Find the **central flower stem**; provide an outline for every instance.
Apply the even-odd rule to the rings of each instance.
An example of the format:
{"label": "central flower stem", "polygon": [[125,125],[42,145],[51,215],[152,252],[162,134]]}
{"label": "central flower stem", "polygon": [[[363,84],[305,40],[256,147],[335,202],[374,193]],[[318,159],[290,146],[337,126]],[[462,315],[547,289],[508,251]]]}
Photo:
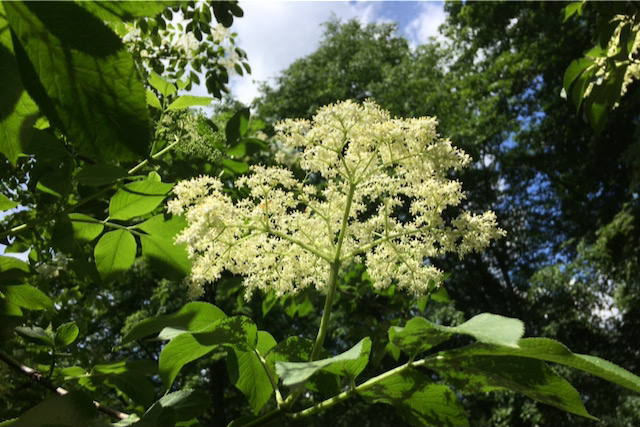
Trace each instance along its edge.
{"label": "central flower stem", "polygon": [[323,346],[326,336],[333,303],[337,287],[337,279],[340,266],[340,262],[337,261],[331,264],[329,279],[327,296],[326,297],[322,316],[316,340],[310,356],[310,361],[313,361],[317,359]]}
{"label": "central flower stem", "polygon": [[320,325],[315,343],[310,356],[310,362],[317,359],[323,346],[326,336],[334,298],[336,293],[339,271],[341,263],[341,251],[344,238],[348,225],[350,211],[356,186],[352,181],[349,187],[344,210],[341,227],[335,247],[334,259],[331,263],[330,272],[327,287],[327,294]]}

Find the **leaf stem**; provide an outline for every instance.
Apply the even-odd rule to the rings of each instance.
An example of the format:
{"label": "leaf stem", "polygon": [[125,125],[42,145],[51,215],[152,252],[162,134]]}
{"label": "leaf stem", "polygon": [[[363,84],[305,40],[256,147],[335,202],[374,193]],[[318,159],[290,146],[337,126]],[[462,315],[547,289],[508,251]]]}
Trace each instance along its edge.
{"label": "leaf stem", "polygon": [[285,402],[280,391],[277,384],[277,380],[274,378],[272,373],[266,361],[260,352],[255,348],[254,351],[264,369],[271,384],[275,392],[276,400],[278,407],[279,407]]}
{"label": "leaf stem", "polygon": [[297,419],[312,415],[317,413],[345,400],[358,393],[374,386],[378,383],[403,371],[410,368],[416,364],[408,362],[404,364],[370,379],[356,387],[345,391],[331,398],[325,400],[315,405],[296,413],[287,414],[288,418]]}

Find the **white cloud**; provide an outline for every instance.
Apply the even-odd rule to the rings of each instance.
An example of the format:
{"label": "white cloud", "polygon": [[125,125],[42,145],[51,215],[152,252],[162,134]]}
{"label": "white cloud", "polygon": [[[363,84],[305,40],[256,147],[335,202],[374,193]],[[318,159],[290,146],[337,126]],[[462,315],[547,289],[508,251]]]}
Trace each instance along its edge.
{"label": "white cloud", "polygon": [[422,2],[420,6],[417,16],[409,22],[404,30],[404,32],[411,46],[415,47],[428,41],[430,36],[442,39],[438,32],[438,28],[446,19],[443,2]]}
{"label": "white cloud", "polygon": [[310,54],[317,48],[324,29],[321,24],[327,21],[334,14],[343,21],[356,18],[365,23],[374,22],[382,9],[382,3],[374,2],[328,2],[322,1],[303,2],[281,1],[247,1],[239,3],[245,15],[234,21],[233,31],[238,32],[237,45],[246,51],[252,71],[252,75],[241,77],[233,77],[230,84],[233,96],[248,105],[257,94],[258,81],[267,81],[289,66],[294,60]]}

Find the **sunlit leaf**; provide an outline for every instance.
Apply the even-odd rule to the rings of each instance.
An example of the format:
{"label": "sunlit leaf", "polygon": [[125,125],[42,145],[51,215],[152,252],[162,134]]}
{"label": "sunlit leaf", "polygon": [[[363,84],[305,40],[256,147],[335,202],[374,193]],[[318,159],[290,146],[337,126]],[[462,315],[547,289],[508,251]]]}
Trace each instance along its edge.
{"label": "sunlit leaf", "polygon": [[117,191],[111,199],[109,206],[109,215],[111,219],[124,220],[128,220],[143,215],[152,211],[162,202],[168,193],[173,188],[173,184],[159,182],[148,180],[126,184],[122,189]]}
{"label": "sunlit leaf", "polygon": [[148,318],[136,324],[123,338],[121,344],[125,344],[131,341],[143,338],[157,333],[169,327],[175,330],[180,330],[184,332],[195,332],[200,331],[212,325],[216,322],[227,317],[219,308],[209,303],[194,301],[183,306],[179,311],[175,313]]}
{"label": "sunlit leaf", "polygon": [[4,295],[7,300],[20,307],[32,310],[54,310],[54,305],[52,300],[43,292],[34,286],[27,284],[19,284],[17,285],[0,285],[0,290]]}
{"label": "sunlit leaf", "polygon": [[95,247],[94,252],[96,266],[101,278],[105,282],[109,282],[117,275],[127,270],[132,266],[135,259],[137,245],[133,236],[129,231],[120,229],[103,234],[99,240]]}
{"label": "sunlit leaf", "polygon": [[309,362],[276,362],[276,371],[285,386],[288,386],[304,382],[317,372],[330,367],[333,373],[337,370],[343,371],[354,377],[362,370],[367,363],[371,344],[370,338],[366,337],[350,349],[339,355],[330,358]]}
{"label": "sunlit leaf", "polygon": [[63,323],[57,328],[54,337],[54,342],[57,347],[65,347],[69,345],[75,341],[79,333],[79,329],[75,322],[71,322]]}
{"label": "sunlit leaf", "polygon": [[182,95],[170,104],[167,108],[167,110],[174,110],[185,109],[190,107],[199,106],[208,106],[213,100],[213,98],[209,97],[196,96],[190,95]]}

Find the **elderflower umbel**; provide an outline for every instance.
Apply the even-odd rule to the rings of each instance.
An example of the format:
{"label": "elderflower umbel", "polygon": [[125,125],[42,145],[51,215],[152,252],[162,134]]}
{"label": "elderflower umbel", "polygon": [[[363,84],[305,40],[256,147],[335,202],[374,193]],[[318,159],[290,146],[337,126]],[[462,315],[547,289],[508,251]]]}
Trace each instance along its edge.
{"label": "elderflower umbel", "polygon": [[[320,290],[326,286],[329,272],[350,260],[363,261],[377,289],[394,285],[418,296],[435,288],[444,274],[426,260],[450,251],[461,255],[487,247],[490,240],[504,235],[504,231],[497,227],[495,214],[489,211],[479,215],[463,212],[448,224],[441,215],[448,206],[457,206],[464,197],[460,182],[446,178],[449,170],[457,170],[469,164],[470,157],[437,134],[435,118],[394,119],[374,103],[368,101],[361,105],[348,101],[320,108],[312,120],[286,120],[276,125],[277,136],[285,149],[297,151],[301,168],[325,180],[318,186],[298,181],[290,170],[280,167],[252,166],[250,174],[237,179],[236,187],[249,189],[248,197],[234,201],[223,189],[223,183],[216,178],[205,176],[178,183],[174,189],[176,198],[169,202],[169,213],[186,216],[188,226],[177,236],[176,243],[186,243],[190,257],[194,260],[191,279],[191,295],[201,294],[204,283],[218,279],[223,269],[244,276],[247,298],[255,289],[274,290],[280,295],[313,285]],[[408,214],[402,219],[398,213],[402,208]]]}

